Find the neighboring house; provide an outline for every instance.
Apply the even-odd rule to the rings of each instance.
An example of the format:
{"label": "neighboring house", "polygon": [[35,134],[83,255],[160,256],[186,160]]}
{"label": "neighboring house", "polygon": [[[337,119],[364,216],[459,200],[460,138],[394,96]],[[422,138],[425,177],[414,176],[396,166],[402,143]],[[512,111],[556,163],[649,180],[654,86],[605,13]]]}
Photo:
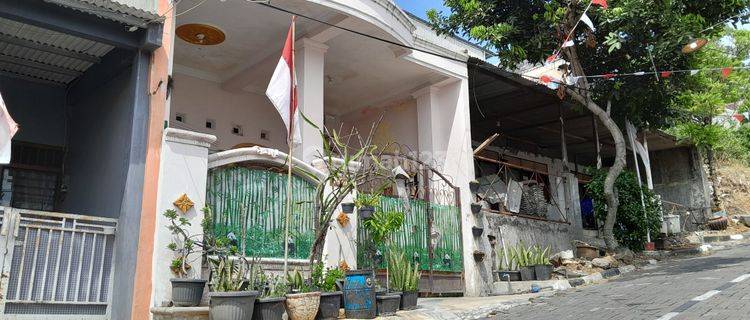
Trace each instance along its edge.
{"label": "neighboring house", "polygon": [[129,318],[135,275],[138,234],[140,228],[149,119],[149,93],[156,89],[149,82],[152,52],[161,47],[162,24],[154,1],[0,0],[0,88],[10,113],[21,127],[12,141],[12,161],[2,169],[2,195],[0,213],[0,265],[2,269],[0,318],[26,319],[55,318]]}

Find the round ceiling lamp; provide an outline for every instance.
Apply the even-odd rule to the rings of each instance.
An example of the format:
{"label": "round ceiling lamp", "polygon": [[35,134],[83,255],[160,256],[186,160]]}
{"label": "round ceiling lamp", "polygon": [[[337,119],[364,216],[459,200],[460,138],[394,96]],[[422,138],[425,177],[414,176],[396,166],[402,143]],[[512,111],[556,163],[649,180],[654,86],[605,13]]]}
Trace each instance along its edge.
{"label": "round ceiling lamp", "polygon": [[194,23],[181,25],[176,28],[176,33],[179,38],[189,43],[197,45],[216,45],[225,41],[226,37],[224,32],[214,26],[196,23]]}
{"label": "round ceiling lamp", "polygon": [[700,49],[707,44],[708,40],[704,38],[697,38],[692,40],[692,41],[685,45],[681,48],[682,53],[687,54],[692,53]]}

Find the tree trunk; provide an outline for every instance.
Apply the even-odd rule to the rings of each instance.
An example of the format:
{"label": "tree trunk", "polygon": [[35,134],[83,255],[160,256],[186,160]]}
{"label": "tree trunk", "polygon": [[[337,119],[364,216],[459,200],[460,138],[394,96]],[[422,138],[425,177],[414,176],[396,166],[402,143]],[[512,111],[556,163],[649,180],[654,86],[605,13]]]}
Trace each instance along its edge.
{"label": "tree trunk", "polygon": [[617,195],[614,190],[616,179],[624,169],[626,162],[626,153],[625,140],[620,129],[614,121],[605,110],[601,108],[595,103],[572,89],[565,90],[577,101],[582,104],[595,115],[597,116],[609,131],[613,138],[616,151],[614,164],[609,169],[604,184],[604,192],[607,204],[607,214],[603,228],[603,236],[608,250],[613,251],[617,250],[618,244],[613,233],[619,202]]}
{"label": "tree trunk", "polygon": [[706,146],[706,160],[709,173],[709,178],[711,182],[712,200],[712,206],[711,211],[718,211],[720,207],[720,202],[719,197],[717,191],[717,183],[715,169],[715,159],[713,150],[711,146]]}

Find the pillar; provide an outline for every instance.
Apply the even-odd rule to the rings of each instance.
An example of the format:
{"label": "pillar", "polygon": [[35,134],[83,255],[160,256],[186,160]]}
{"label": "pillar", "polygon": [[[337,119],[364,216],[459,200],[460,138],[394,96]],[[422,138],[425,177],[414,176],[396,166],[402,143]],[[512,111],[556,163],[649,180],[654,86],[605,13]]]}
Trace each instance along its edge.
{"label": "pillar", "polygon": [[[208,148],[216,140],[215,136],[172,128],[166,128],[161,156],[160,183],[158,189],[155,234],[152,271],[153,279],[152,306],[161,306],[166,302],[171,301],[171,287],[170,278],[175,278],[169,267],[174,255],[166,246],[173,241],[173,236],[167,228],[169,220],[163,216],[164,211],[171,209],[176,210],[180,216],[187,218],[192,225],[187,229],[191,235],[202,235],[201,222],[204,216],[201,210],[205,205],[205,200],[207,180]],[[200,278],[202,265],[201,253],[196,253],[190,257],[191,272],[190,278]],[[183,193],[195,204],[184,213],[173,204]],[[195,238],[198,243],[203,238]]]}
{"label": "pillar", "polygon": [[[325,54],[328,48],[325,44],[306,38],[298,41],[295,60],[298,85],[298,107],[301,112],[318,127],[322,128],[324,125],[324,62]],[[323,141],[318,129],[310,125],[300,117],[302,142],[293,153],[295,157],[309,163],[317,157],[319,153],[323,153]]]}
{"label": "pillar", "polygon": [[435,164],[442,160],[439,154],[438,137],[435,136],[439,125],[439,108],[437,104],[439,88],[435,86],[428,86],[417,91],[412,94],[417,103],[417,113],[419,157],[422,161]]}

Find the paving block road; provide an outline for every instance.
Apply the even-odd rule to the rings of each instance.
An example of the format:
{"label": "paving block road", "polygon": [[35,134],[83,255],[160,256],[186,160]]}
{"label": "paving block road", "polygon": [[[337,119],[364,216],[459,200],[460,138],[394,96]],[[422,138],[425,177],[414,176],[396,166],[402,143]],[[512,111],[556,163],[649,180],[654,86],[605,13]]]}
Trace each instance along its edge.
{"label": "paving block road", "polygon": [[566,291],[553,296],[536,299],[530,304],[515,307],[499,312],[490,319],[553,319],[600,320],[605,319],[632,320],[739,319],[750,319],[750,245],[744,245],[717,252],[710,256],[689,258],[670,261],[647,267],[609,282]]}

